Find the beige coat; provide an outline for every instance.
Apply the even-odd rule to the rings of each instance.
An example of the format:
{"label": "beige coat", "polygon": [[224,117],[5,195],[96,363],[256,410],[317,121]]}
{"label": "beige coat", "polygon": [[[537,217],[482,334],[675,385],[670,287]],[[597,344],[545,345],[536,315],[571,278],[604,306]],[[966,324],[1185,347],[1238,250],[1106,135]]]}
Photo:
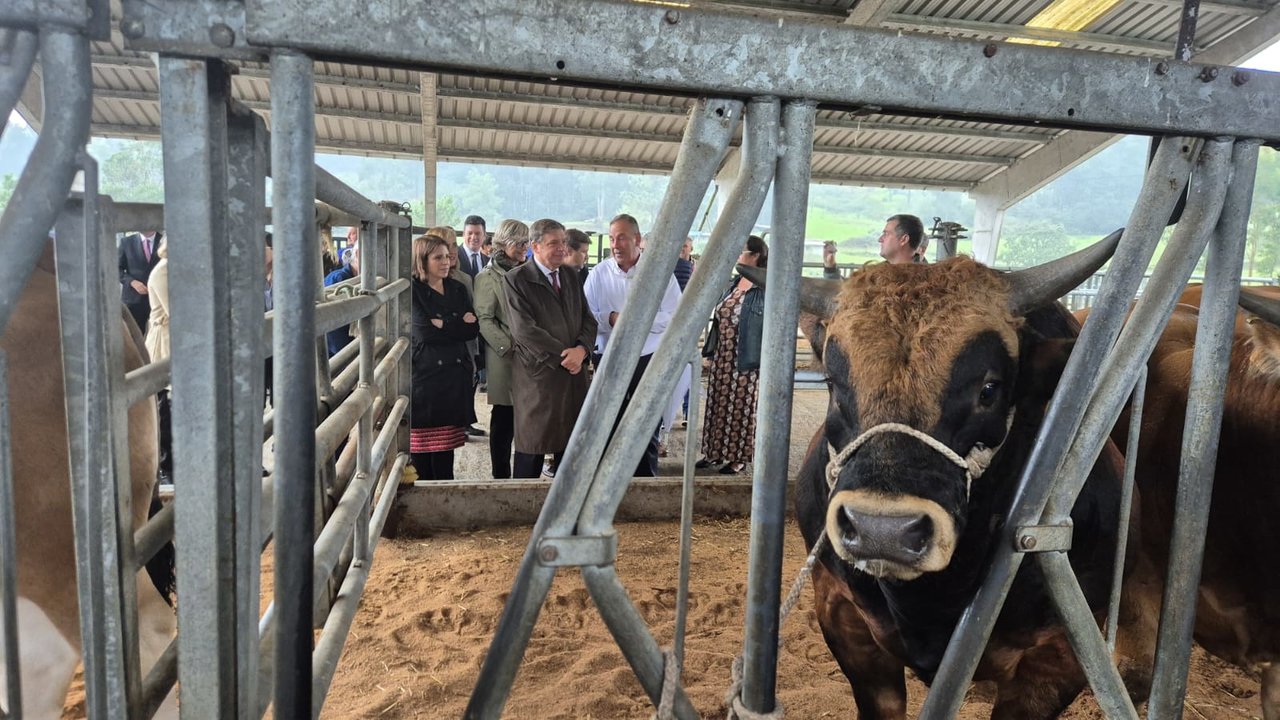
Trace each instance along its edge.
{"label": "beige coat", "polygon": [[485,341],[485,363],[488,401],[492,405],[513,405],[511,385],[512,367],[512,336],[509,329],[505,305],[503,301],[504,289],[503,279],[508,271],[491,261],[475,278],[474,304],[480,327],[480,332]]}
{"label": "beige coat", "polygon": [[168,258],[162,258],[152,271],[147,282],[150,309],[145,338],[145,345],[152,362],[170,357],[170,311],[168,277]]}
{"label": "beige coat", "polygon": [[561,452],[565,450],[587,392],[588,378],[586,367],[573,376],[561,365],[561,351],[580,345],[589,352],[594,342],[597,323],[587,306],[580,282],[562,282],[559,296],[534,261],[528,261],[504,275],[506,312],[515,349],[512,365],[512,392],[515,432],[514,444],[517,451],[532,454]]}

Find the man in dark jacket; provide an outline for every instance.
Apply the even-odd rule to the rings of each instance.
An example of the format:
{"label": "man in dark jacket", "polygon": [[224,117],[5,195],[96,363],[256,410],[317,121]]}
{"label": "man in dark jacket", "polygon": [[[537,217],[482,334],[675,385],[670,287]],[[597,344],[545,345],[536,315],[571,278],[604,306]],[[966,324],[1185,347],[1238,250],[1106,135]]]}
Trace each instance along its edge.
{"label": "man in dark jacket", "polygon": [[147,283],[151,272],[161,259],[157,253],[162,239],[162,233],[148,232],[141,234],[136,233],[126,236],[121,242],[118,249],[118,269],[121,286],[121,299],[137,323],[140,330],[145,334],[150,310]]}
{"label": "man in dark jacket", "polygon": [[544,454],[553,454],[558,467],[587,393],[586,359],[596,335],[596,322],[588,308],[581,285],[573,274],[561,279],[562,266],[567,252],[565,227],[556,220],[546,219],[535,221],[529,229],[534,260],[509,271],[503,276],[506,311],[513,342],[512,391],[515,427],[513,477],[532,478],[540,476]]}

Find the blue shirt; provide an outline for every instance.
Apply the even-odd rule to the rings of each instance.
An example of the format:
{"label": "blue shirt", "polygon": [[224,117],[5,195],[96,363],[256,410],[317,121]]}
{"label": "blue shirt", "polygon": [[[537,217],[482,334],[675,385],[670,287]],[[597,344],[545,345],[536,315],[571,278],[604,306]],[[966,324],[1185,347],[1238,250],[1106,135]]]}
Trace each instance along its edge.
{"label": "blue shirt", "polygon": [[[326,338],[329,357],[334,356],[354,339],[350,335],[349,326],[343,326],[328,332]],[[324,279],[323,283],[326,287],[357,277],[356,273],[350,265],[344,265],[329,273]]]}

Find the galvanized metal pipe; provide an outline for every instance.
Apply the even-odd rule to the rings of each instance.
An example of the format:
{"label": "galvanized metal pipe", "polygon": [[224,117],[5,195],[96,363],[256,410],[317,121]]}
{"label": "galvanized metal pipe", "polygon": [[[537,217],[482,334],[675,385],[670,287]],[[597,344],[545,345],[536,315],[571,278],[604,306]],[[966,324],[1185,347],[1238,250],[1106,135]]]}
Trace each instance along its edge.
{"label": "galvanized metal pipe", "polygon": [[1250,140],[1236,143],[1232,161],[1235,170],[1210,251],[1196,335],[1186,410],[1173,526],[1149,712],[1153,720],[1181,717],[1187,677],[1205,543],[1235,323],[1240,278],[1260,143]]}
{"label": "galvanized metal pipe", "polygon": [[[660,703],[664,679],[664,659],[660,649],[647,629],[645,620],[636,609],[619,579],[614,565],[602,566],[582,566],[581,571],[582,577],[608,628],[655,706]],[[681,685],[677,685],[674,691],[673,711],[676,718],[690,720],[700,717]]]}
{"label": "galvanized metal pipe", "polygon": [[1049,596],[1064,624],[1075,655],[1090,682],[1095,697],[1108,720],[1119,718],[1138,719],[1137,712],[1101,635],[1088,603],[1079,586],[1066,552],[1046,552],[1037,554],[1044,576]]}
{"label": "galvanized metal pipe", "polygon": [[684,468],[681,503],[680,561],[678,578],[677,601],[673,647],[676,662],[683,669],[684,645],[688,608],[688,592],[692,538],[692,523],[695,488],[695,467],[701,445],[698,424],[701,375],[701,355],[697,353],[690,363],[691,375],[688,402]]}
{"label": "galvanized metal pipe", "polygon": [[328,461],[341,443],[346,439],[361,417],[373,405],[373,393],[369,387],[362,386],[355,389],[315,430],[315,461],[318,465]]}
{"label": "galvanized metal pipe", "polygon": [[[314,716],[318,717],[340,658],[368,578],[371,562],[357,558],[343,583],[318,640],[312,662],[314,680],[312,700]],[[382,491],[370,520],[367,538],[370,557],[375,549],[397,491],[400,478],[409,459],[409,455],[401,453],[381,485]]]}
{"label": "galvanized metal pipe", "polygon": [[142,569],[162,547],[174,538],[174,504],[171,502],[163,507],[158,513],[150,518],[134,535],[136,569]]}
{"label": "galvanized metal pipe", "polygon": [[315,197],[339,210],[369,221],[398,228],[408,227],[410,223],[408,218],[388,211],[365,197],[321,167],[314,167],[316,182],[316,192]]}
{"label": "galvanized metal pipe", "polygon": [[91,88],[88,42],[86,36],[48,25],[40,34],[40,56],[45,107],[57,110],[49,113],[0,220],[0,254],[5,260],[0,266],[0,333],[4,332],[19,297],[25,288],[39,257],[46,247],[46,239],[65,200],[75,174],[81,168],[76,158],[88,140],[91,115]]}
{"label": "galvanized metal pipe", "polygon": [[1130,403],[1130,419],[1125,454],[1125,465],[1118,521],[1115,555],[1106,627],[1106,640],[1109,651],[1114,653],[1118,628],[1119,608],[1122,593],[1132,502],[1148,372],[1144,365],[1133,388]]}
{"label": "galvanized metal pipe", "polygon": [[129,406],[152,397],[169,386],[171,379],[171,358],[166,358],[154,361],[126,373],[124,390],[125,398],[124,402]]}
{"label": "galvanized metal pipe", "polygon": [[[379,241],[378,225],[372,223],[361,227],[359,236],[363,258],[360,269],[361,293],[368,294],[375,292],[381,245]],[[376,381],[374,374],[375,352],[374,348],[375,328],[375,315],[371,314],[359,319],[359,381],[362,387],[368,387],[377,395],[381,386]],[[371,468],[371,447],[373,440],[373,412],[365,412],[359,420],[356,454],[356,468],[357,478],[373,476],[378,471]],[[362,501],[355,526],[353,545],[354,557],[372,563],[372,557],[368,554],[367,537],[369,517],[369,504],[366,496]]]}
{"label": "galvanized metal pipe", "polygon": [[275,516],[275,622],[274,657],[275,679],[274,704],[276,717],[303,718],[312,716],[311,674],[314,516],[316,465],[316,315],[315,298],[318,270],[313,206],[316,195],[313,62],[304,54],[278,50],[271,55],[272,115],[273,226],[280,248],[274,274],[276,313],[273,392],[277,395]]}
{"label": "galvanized metal pipe", "polygon": [[816,107],[812,102],[788,101],[783,112],[783,141],[774,191],[774,232],[767,270],[768,291],[765,295],[764,320],[757,417],[765,421],[756,427],[747,596],[743,652],[742,704],[749,711],[768,714],[774,710],[778,645],[781,575],[786,508],[796,344],[794,340],[799,314],[799,297]]}
{"label": "galvanized metal pipe", "polygon": [[983,583],[954,630],[921,712],[922,717],[952,717],[957,713],[1024,555],[1014,551],[1013,528],[1039,521],[1057,469],[1080,420],[1100,366],[1112,346],[1165,223],[1187,179],[1191,163],[1199,148],[1199,143],[1172,139],[1162,144],[1153,159],[1123,237],[1100,290],[1095,308],[1075,345],[1041,427],[1034,448],[1022,472],[1005,531],[1008,541],[998,544]]}
{"label": "galvanized metal pipe", "polygon": [[179,675],[178,660],[178,640],[176,636],[166,647],[143,681],[142,688],[140,717],[144,720],[154,717],[176,683]]}
{"label": "galvanized metal pipe", "polygon": [[[534,528],[514,584],[465,713],[466,718],[499,718],[517,669],[556,570],[539,565],[534,554],[541,538],[548,534],[565,535],[573,530],[607,439],[597,428],[611,425],[621,405],[622,395],[615,390],[627,384],[661,298],[658,293],[637,293],[625,319],[615,328],[609,353],[595,375],[559,470]],[[702,100],[692,109],[675,167],[651,235],[658,238],[686,237],[708,186],[727,149],[743,108],[741,102],[728,100]],[[637,287],[657,287],[672,271],[676,257],[667,244],[659,243],[671,255],[669,263],[651,258],[638,269]],[[408,262],[408,254],[402,246],[400,263]],[[401,323],[405,323],[408,314],[402,306]],[[409,380],[402,367],[401,386]]]}
{"label": "galvanized metal pipe", "polygon": [[6,62],[0,63],[0,137],[2,137],[9,118],[24,88],[30,73],[38,46],[38,34],[34,31],[16,28],[0,28],[0,45],[7,55]]}
{"label": "galvanized metal pipe", "polygon": [[17,545],[12,464],[8,361],[5,352],[0,349],[0,581],[0,619],[3,623],[3,646],[0,650],[5,660],[5,678],[7,689],[6,705],[8,717],[22,718],[21,671],[17,617]]}
{"label": "galvanized metal pipe", "polygon": [[316,333],[323,333],[343,327],[375,312],[388,301],[409,289],[410,281],[406,278],[400,278],[390,282],[368,295],[364,295],[321,303],[315,307]]}
{"label": "galvanized metal pipe", "polygon": [[1050,525],[1070,515],[1071,509],[1123,408],[1128,388],[1132,388],[1165,327],[1172,312],[1211,236],[1221,210],[1231,175],[1232,141],[1219,139],[1207,142],[1195,182],[1190,189],[1183,214],[1142,295],[1134,306],[1097,380],[1097,385],[1059,474],[1060,479],[1045,508],[1044,521]]}
{"label": "galvanized metal pipe", "polygon": [[[716,225],[696,269],[667,328],[595,474],[595,478],[578,521],[579,534],[589,535],[608,530],[655,424],[677,383],[686,348],[693,347],[721,296],[761,209],[776,167],[778,155],[779,102],[776,98],[752,99],[747,111],[744,133],[741,177],[729,196],[723,217]],[[645,252],[678,251],[686,234],[659,236],[657,246]],[[646,296],[655,300],[660,293],[631,292],[627,306]],[[608,364],[611,353],[620,352],[611,342],[602,364]],[[635,281],[637,288],[658,287],[644,284],[643,277]]]}

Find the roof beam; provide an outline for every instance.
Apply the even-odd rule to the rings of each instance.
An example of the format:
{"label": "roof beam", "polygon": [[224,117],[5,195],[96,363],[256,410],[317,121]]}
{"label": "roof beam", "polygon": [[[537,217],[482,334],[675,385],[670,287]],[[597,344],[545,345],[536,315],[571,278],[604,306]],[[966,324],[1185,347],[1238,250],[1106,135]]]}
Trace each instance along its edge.
{"label": "roof beam", "polygon": [[[1199,7],[1200,13],[1211,12],[1217,14],[1256,17],[1265,13],[1268,9],[1267,5],[1257,2],[1234,0],[1219,0],[1215,1],[1201,0]],[[1184,5],[1183,0],[1136,0],[1143,4],[1182,9]]]}
{"label": "roof beam", "polygon": [[1073,45],[1085,45],[1138,53],[1144,55],[1168,55],[1171,51],[1171,43],[1167,43],[1093,33],[1066,31],[1013,24],[982,22],[950,18],[942,18],[894,13],[887,17],[883,23],[885,27],[919,30],[950,31],[960,31],[987,35],[995,37],[1052,42]]}
{"label": "roof beam", "polygon": [[1055,135],[1021,130],[1004,130],[977,128],[969,128],[850,119],[818,118],[817,128],[832,128],[878,132],[891,132],[912,135],[959,137],[1001,140],[1040,144],[1048,143]]}
{"label": "roof beam", "polygon": [[881,25],[884,20],[902,4],[902,0],[860,0],[849,12],[845,23],[857,26],[876,27]]}
{"label": "roof beam", "polygon": [[825,145],[814,144],[813,153],[849,156],[872,157],[907,160],[939,161],[956,163],[1001,166],[1010,166],[1016,162],[1018,158],[1012,157],[954,153],[909,151],[903,150]]}
{"label": "roof beam", "polygon": [[969,183],[954,181],[939,181],[888,176],[858,175],[832,175],[815,173],[811,175],[811,182],[817,184],[861,186],[892,188],[936,190],[963,192],[968,191],[973,187],[973,183]]}

